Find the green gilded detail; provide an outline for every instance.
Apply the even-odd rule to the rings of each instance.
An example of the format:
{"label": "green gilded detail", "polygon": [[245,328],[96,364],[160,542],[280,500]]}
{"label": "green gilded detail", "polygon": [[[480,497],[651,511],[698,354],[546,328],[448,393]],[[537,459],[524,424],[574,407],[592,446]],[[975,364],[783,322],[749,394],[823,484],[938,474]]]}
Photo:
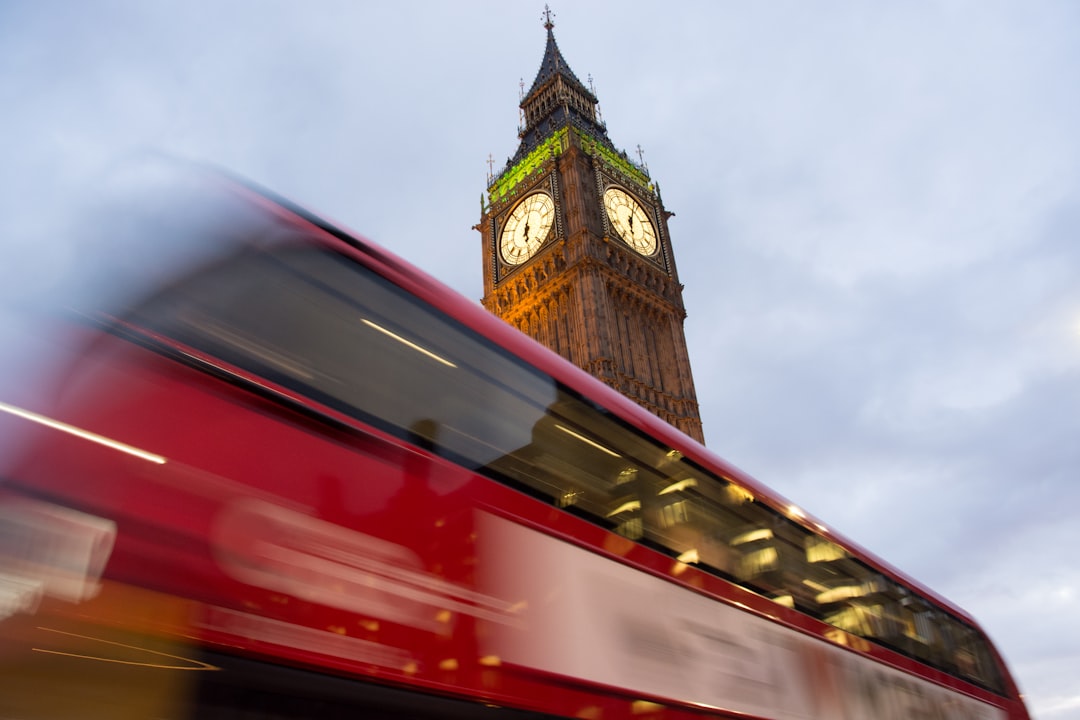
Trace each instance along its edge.
{"label": "green gilded detail", "polygon": [[537,170],[547,159],[560,155],[565,148],[567,129],[562,128],[540,144],[521,161],[501,175],[497,181],[489,188],[489,197],[492,202],[503,199],[508,194],[520,183],[525,180]]}
{"label": "green gilded detail", "polygon": [[581,141],[582,147],[587,153],[601,158],[608,164],[631,178],[643,188],[653,189],[648,176],[639,168],[633,164],[622,155],[579,129],[574,128]]}

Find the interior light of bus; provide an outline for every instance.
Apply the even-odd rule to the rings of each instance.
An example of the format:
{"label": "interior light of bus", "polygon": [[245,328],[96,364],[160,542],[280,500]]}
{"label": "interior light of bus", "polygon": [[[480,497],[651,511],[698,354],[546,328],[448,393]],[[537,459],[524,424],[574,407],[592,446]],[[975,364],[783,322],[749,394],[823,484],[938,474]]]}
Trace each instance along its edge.
{"label": "interior light of bus", "polygon": [[830,603],[853,598],[860,597],[866,594],[865,588],[860,585],[850,585],[846,586],[841,586],[827,590],[818,594],[815,599],[820,604]]}
{"label": "interior light of bus", "polygon": [[728,496],[731,502],[737,504],[743,504],[753,502],[755,498],[753,494],[738,485],[728,484],[725,489]]}
{"label": "interior light of bus", "polygon": [[565,433],[570,435],[583,442],[613,457],[620,457],[619,454],[588,438],[575,431],[560,424],[556,424],[555,427]]}
{"label": "interior light of bus", "polygon": [[376,323],[365,318],[361,318],[362,322],[373,329],[422,354],[452,368],[458,367],[453,362],[411,341]]}
{"label": "interior light of bus", "polygon": [[481,666],[490,667],[501,667],[501,658],[496,655],[488,655],[480,658],[478,662]]}
{"label": "interior light of bus", "polygon": [[806,544],[806,553],[807,561],[811,563],[828,562],[843,559],[849,556],[847,552],[839,546],[824,538],[817,536],[808,536]]}
{"label": "interior light of bus", "polygon": [[568,490],[560,496],[557,503],[559,507],[569,507],[577,503],[577,501],[585,494],[581,491],[577,490]]}
{"label": "interior light of bus", "polygon": [[639,510],[641,506],[640,501],[632,500],[621,505],[611,512],[607,514],[609,518],[624,512]]}
{"label": "interior light of bus", "polygon": [[768,528],[761,528],[741,534],[732,539],[730,544],[734,546],[762,540],[772,539],[774,536],[772,530]]}
{"label": "interior light of bus", "polygon": [[684,490],[684,489],[697,486],[696,480],[693,478],[688,478],[674,483],[662,489],[658,494],[661,496],[667,494]]}
{"label": "interior light of bus", "polygon": [[826,592],[830,589],[814,580],[808,579],[804,579],[802,582],[803,584],[820,593]]}
{"label": "interior light of bus", "polygon": [[700,557],[696,548],[692,548],[682,553],[676,558],[678,562],[688,564],[700,562]]}
{"label": "interior light of bus", "polygon": [[164,464],[167,460],[163,457],[77,427],[10,405],[0,402],[0,410],[47,427],[66,433],[157,464]]}

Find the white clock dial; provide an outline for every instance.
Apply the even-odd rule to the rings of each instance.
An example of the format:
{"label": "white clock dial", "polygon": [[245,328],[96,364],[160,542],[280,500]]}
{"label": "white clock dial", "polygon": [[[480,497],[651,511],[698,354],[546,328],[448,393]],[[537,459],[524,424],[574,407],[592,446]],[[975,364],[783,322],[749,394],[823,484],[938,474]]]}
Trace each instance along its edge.
{"label": "white clock dial", "polygon": [[528,196],[515,207],[507,218],[503,226],[500,238],[500,249],[504,261],[511,265],[518,265],[526,261],[538,251],[551,230],[555,217],[555,209],[553,201],[547,193],[539,192]]}
{"label": "white clock dial", "polygon": [[604,204],[610,222],[617,233],[631,248],[643,255],[650,256],[656,253],[658,245],[656,231],[644,207],[625,191],[616,187],[611,187],[604,192]]}

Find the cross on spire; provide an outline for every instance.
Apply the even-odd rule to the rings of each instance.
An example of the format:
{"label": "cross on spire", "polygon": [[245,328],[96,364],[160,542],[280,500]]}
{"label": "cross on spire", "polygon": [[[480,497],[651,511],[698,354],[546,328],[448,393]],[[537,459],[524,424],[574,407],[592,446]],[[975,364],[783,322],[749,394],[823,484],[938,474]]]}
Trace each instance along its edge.
{"label": "cross on spire", "polygon": [[545,21],[544,24],[545,29],[552,30],[554,26],[553,17],[554,16],[547,4],[546,3],[543,15]]}
{"label": "cross on spire", "polygon": [[636,148],[639,160],[640,166],[647,174],[648,172],[648,166],[644,159],[644,153],[642,148],[639,143]]}

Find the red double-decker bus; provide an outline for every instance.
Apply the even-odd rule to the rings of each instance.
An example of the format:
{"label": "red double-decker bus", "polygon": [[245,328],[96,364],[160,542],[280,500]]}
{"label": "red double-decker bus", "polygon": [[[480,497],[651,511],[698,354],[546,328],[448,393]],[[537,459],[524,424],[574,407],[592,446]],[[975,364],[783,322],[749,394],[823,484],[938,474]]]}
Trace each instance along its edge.
{"label": "red double-decker bus", "polygon": [[700,717],[991,720],[1029,718],[1003,660],[971,616],[835,533],[668,425],[400,259],[291,205],[244,186],[216,180],[214,191],[107,213],[76,284],[93,286],[69,307],[23,315],[3,346],[7,361],[0,385],[0,716],[24,718],[569,717],[596,720]]}

